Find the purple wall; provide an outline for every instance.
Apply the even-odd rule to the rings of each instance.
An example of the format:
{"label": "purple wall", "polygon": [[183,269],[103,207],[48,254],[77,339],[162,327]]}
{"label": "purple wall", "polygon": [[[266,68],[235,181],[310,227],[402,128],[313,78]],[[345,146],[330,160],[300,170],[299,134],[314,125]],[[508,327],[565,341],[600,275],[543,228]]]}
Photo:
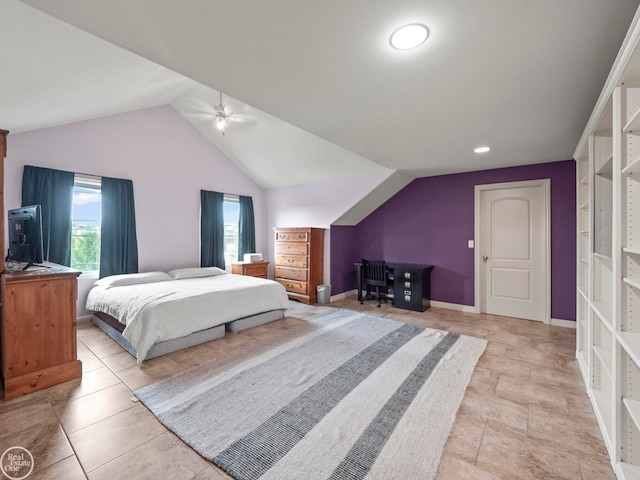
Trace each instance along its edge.
{"label": "purple wall", "polygon": [[331,226],[331,273],[332,295],[355,289],[355,275],[352,264],[362,258],[383,259],[390,262],[401,262],[431,264],[435,266],[431,279],[432,300],[474,306],[474,250],[468,248],[467,242],[474,238],[474,185],[551,178],[551,317],[558,319],[575,320],[575,294],[576,290],[575,271],[576,246],[575,161],[568,161],[472,172],[416,179],[357,225],[352,227]]}

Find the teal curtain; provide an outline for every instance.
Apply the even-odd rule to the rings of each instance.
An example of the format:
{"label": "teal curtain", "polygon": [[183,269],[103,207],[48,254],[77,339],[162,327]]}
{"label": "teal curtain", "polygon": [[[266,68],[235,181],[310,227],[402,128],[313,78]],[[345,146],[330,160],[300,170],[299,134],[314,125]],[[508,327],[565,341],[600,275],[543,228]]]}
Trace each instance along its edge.
{"label": "teal curtain", "polygon": [[224,193],[201,190],[201,226],[200,230],[201,240],[200,246],[201,252],[201,258],[200,263],[201,267],[207,267],[214,266],[225,269],[224,246],[224,208],[223,210],[224,197]]}
{"label": "teal curtain", "polygon": [[100,278],[107,276],[118,274],[134,273],[138,272],[138,257],[135,212],[133,185],[131,180],[102,177],[101,190],[101,229]]}
{"label": "teal curtain", "polygon": [[71,257],[72,202],[73,201],[74,173],[70,172],[46,168],[30,166],[25,166],[23,171],[22,192],[22,206],[41,204],[43,235],[44,260],[70,267]]}
{"label": "teal curtain", "polygon": [[239,213],[239,237],[238,260],[243,260],[245,253],[255,253],[256,249],[255,242],[255,223],[252,197],[240,196],[239,201],[240,210]]}

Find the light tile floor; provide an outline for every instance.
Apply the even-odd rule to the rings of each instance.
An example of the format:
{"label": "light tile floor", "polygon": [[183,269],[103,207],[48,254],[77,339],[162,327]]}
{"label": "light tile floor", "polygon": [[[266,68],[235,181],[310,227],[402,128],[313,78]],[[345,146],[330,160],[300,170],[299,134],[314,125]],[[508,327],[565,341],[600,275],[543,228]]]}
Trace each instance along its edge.
{"label": "light tile floor", "polygon": [[87,324],[78,327],[78,354],[83,363],[83,377],[9,402],[0,402],[0,452],[15,444],[28,448],[35,457],[35,470],[29,479],[182,479],[186,480],[225,479],[230,478],[194,452],[163,426],[133,395],[133,390],[201,364],[219,359],[240,361],[312,329],[305,320],[336,308],[348,308],[423,326],[486,338],[488,345],[473,374],[442,457],[437,479],[561,479],[606,480],[615,478],[575,360],[575,330],[511,318],[471,314],[436,308],[420,313],[396,309],[384,304],[378,309],[373,302],[361,305],[351,297],[325,306],[310,307],[293,302],[286,318],[198,346],[145,362],[140,367],[130,355],[93,325]]}

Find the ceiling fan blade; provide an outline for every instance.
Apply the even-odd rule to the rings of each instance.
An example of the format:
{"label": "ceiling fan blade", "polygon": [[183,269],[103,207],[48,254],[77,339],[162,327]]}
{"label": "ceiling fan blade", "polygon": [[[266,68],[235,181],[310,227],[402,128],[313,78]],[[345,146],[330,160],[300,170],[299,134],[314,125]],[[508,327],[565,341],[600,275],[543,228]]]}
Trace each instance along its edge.
{"label": "ceiling fan blade", "polygon": [[231,122],[244,125],[252,125],[257,124],[257,118],[255,115],[235,113],[232,113],[227,116],[227,119]]}

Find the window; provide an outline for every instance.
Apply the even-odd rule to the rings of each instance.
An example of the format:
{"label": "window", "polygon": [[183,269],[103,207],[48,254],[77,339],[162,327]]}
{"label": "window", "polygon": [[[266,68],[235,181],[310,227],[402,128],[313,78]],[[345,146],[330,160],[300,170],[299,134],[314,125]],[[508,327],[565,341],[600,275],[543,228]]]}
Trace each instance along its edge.
{"label": "window", "polygon": [[73,194],[72,215],[71,262],[71,267],[82,271],[84,275],[89,274],[97,275],[99,270],[100,250],[101,215],[101,181],[99,177],[76,174],[74,184]]}
{"label": "window", "polygon": [[239,196],[226,194],[224,196],[223,208],[224,224],[224,249],[225,263],[227,268],[230,268],[230,264],[238,260],[238,247],[239,243],[238,239],[239,227]]}

